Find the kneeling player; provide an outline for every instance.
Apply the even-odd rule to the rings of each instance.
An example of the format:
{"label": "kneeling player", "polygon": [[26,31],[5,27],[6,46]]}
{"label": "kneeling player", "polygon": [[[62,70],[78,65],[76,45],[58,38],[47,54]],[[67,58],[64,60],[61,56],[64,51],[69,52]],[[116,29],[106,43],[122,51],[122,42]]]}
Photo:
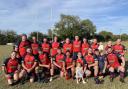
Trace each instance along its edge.
{"label": "kneeling player", "polygon": [[[51,62],[49,58],[47,53],[43,53],[40,49],[39,54],[39,58],[38,56],[39,60],[39,65],[40,66],[36,67],[36,73],[38,78],[38,82],[41,82],[42,74],[43,72],[45,77],[46,72],[48,72],[50,71],[50,74],[52,78],[51,69]],[[45,78],[43,78],[44,83],[45,82]],[[48,70],[49,71],[47,71],[47,70]]]}
{"label": "kneeling player", "polygon": [[118,55],[114,54],[112,48],[108,48],[107,53],[108,51],[107,58],[108,62],[108,66],[110,74],[110,81],[112,82],[115,75],[113,74],[115,74],[115,70],[117,70],[117,72],[120,72],[120,80],[123,84],[124,82],[124,74],[125,70],[124,66],[121,66],[125,64],[120,65],[118,58],[118,57],[123,60],[124,60],[122,56],[120,55]]}
{"label": "kneeling player", "polygon": [[[54,71],[56,68],[59,69],[60,73],[60,77],[63,77],[64,75],[65,70],[64,65],[64,53],[63,55],[61,49],[58,49],[57,52],[57,54],[54,61],[53,62],[51,66],[52,70],[52,76],[54,73]],[[52,81],[52,77],[50,80]]]}
{"label": "kneeling player", "polygon": [[31,83],[34,82],[35,76],[35,68],[37,64],[37,60],[35,58],[32,54],[32,49],[31,48],[27,48],[27,53],[24,58],[22,62],[22,65],[23,69],[20,74],[20,78],[22,79],[22,83],[24,83],[25,79],[28,78],[26,79],[30,78],[30,81]]}
{"label": "kneeling player", "polygon": [[94,70],[94,79],[96,84],[100,84],[100,80],[98,78],[98,70],[99,72],[98,66],[98,62],[97,57],[96,59],[92,53],[92,49],[90,49],[89,48],[88,53],[84,58],[86,61],[88,66],[88,70],[90,70],[86,72],[86,77],[89,77],[91,74],[92,70]]}
{"label": "kneeling player", "polygon": [[11,57],[6,59],[3,64],[2,67],[2,68],[5,73],[6,78],[7,76],[8,83],[9,85],[13,85],[15,80],[15,83],[18,82],[19,78],[19,64],[20,66],[18,59],[16,57],[16,53],[14,50],[11,54]]}
{"label": "kneeling player", "polygon": [[[65,62],[66,75],[66,79],[67,79],[72,76],[73,79],[74,75],[74,69],[75,65],[72,58],[71,57],[70,51],[67,51],[66,54],[66,56],[64,60]],[[69,75],[70,75],[70,76],[69,77]]]}

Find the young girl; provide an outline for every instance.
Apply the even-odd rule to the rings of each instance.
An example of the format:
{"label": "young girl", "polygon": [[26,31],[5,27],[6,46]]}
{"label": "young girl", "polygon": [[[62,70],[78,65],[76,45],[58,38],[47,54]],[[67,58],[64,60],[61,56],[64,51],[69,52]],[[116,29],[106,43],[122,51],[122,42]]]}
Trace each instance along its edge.
{"label": "young girl", "polygon": [[85,69],[86,69],[86,62],[82,57],[82,55],[79,51],[77,57],[78,55],[78,58],[76,62],[77,66],[76,64],[76,77],[78,85],[81,80],[82,78],[83,83],[86,83],[83,78]]}
{"label": "young girl", "polygon": [[83,84],[87,83],[85,82],[83,76],[84,74],[83,67],[80,62],[78,62],[76,68],[76,76],[77,84],[79,84],[79,83],[82,79]]}

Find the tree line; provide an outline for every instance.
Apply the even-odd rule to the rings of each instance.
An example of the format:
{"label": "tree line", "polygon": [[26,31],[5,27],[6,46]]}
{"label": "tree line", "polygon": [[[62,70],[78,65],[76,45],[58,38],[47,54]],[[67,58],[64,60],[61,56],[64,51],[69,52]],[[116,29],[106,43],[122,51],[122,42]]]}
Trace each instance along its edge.
{"label": "tree line", "polygon": [[[103,42],[111,40],[114,41],[119,38],[120,38],[124,41],[128,40],[128,34],[126,34],[116,35],[111,32],[106,31],[104,30],[98,33],[96,33],[96,27],[92,21],[88,19],[81,20],[78,16],[68,15],[61,14],[60,16],[60,20],[56,23],[55,22],[54,28],[52,28],[48,29],[48,33],[47,34],[43,34],[43,32],[38,31],[40,32],[33,31],[35,32],[30,32],[30,34],[28,34],[28,38],[31,39],[33,35],[34,36],[38,37],[38,40],[41,41],[45,37],[52,40],[52,37],[56,35],[61,40],[63,40],[68,37],[68,38],[73,39],[75,35],[79,36],[81,38],[86,37],[84,38],[91,39],[96,38],[100,41],[105,41]],[[21,39],[20,40],[20,35],[16,32],[13,30],[2,30],[1,28],[0,33],[0,45],[5,45],[7,43],[15,43],[16,41],[20,41]]]}

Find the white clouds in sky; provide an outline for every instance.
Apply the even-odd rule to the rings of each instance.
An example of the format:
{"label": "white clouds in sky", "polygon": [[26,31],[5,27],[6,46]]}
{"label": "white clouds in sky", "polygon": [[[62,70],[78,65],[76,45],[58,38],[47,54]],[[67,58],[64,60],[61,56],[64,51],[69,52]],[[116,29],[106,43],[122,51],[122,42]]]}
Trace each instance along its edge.
{"label": "white clouds in sky", "polygon": [[[3,29],[13,29],[19,32],[20,33],[24,32],[29,33],[32,31],[37,30],[41,30],[41,31],[46,33],[49,28],[56,22],[57,22],[61,13],[74,15],[78,15],[81,19],[86,19],[88,18],[92,20],[97,27],[98,31],[105,30],[103,29],[108,29],[108,30],[118,34],[119,33],[115,30],[126,29],[128,30],[128,23],[127,25],[128,19],[128,12],[127,10],[128,6],[128,1],[126,0],[0,0],[0,28]],[[51,7],[53,11],[52,22],[50,19],[50,11]]]}

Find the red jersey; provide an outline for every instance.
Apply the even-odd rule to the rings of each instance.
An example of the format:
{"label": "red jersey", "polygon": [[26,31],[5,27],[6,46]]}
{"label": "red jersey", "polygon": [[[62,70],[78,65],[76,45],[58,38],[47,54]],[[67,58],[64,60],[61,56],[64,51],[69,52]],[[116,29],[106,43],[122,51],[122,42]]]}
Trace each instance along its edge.
{"label": "red jersey", "polygon": [[79,60],[78,58],[76,62],[81,64],[83,66],[85,64],[86,64],[84,60],[81,58],[79,58]]}
{"label": "red jersey", "polygon": [[66,58],[65,60],[66,66],[68,66],[72,65],[73,61],[72,58]]}
{"label": "red jersey", "polygon": [[99,61],[95,58],[94,57],[93,55],[87,55],[84,57],[88,65],[95,63],[95,61]]}
{"label": "red jersey", "polygon": [[24,57],[26,53],[26,47],[30,47],[30,43],[27,41],[22,41],[21,43],[20,41],[19,48],[19,52],[22,58],[23,57]]}
{"label": "red jersey", "polygon": [[81,41],[74,41],[73,44],[73,52],[80,52],[81,50]]}
{"label": "red jersey", "polygon": [[37,63],[37,61],[33,55],[27,54],[24,58],[23,62],[26,68],[28,68],[29,69],[33,67],[31,66],[33,66],[36,61]]}
{"label": "red jersey", "polygon": [[99,45],[100,44],[94,43],[91,45],[92,50],[95,51],[93,50],[98,49]]}
{"label": "red jersey", "polygon": [[105,48],[106,52],[108,49],[108,48],[112,48],[113,50],[113,45],[109,46],[107,45]]}
{"label": "red jersey", "polygon": [[50,61],[47,55],[45,54],[39,54],[39,60],[41,64],[48,65],[50,64]]}
{"label": "red jersey", "polygon": [[52,44],[52,48],[51,55],[54,56],[57,54],[57,49],[58,49],[60,44],[57,42],[53,42]]}
{"label": "red jersey", "polygon": [[125,47],[123,45],[119,44],[121,45],[117,45],[117,44],[113,46],[113,48],[114,52],[124,55],[124,53]]}
{"label": "red jersey", "polygon": [[70,42],[68,45],[66,42],[63,46],[63,52],[66,53],[66,51],[70,51],[71,54],[72,52],[72,44]]}
{"label": "red jersey", "polygon": [[113,53],[111,53],[107,55],[108,65],[109,63],[110,67],[118,68],[116,67],[120,66],[117,55]]}
{"label": "red jersey", "polygon": [[19,52],[16,52],[16,58],[18,58],[18,59],[22,57],[20,55]]}
{"label": "red jersey", "polygon": [[87,53],[89,48],[89,44],[87,43],[83,43],[82,46],[82,55],[88,54]]}
{"label": "red jersey", "polygon": [[34,55],[37,55],[38,54],[39,44],[37,43],[32,43],[31,46],[32,50]]}
{"label": "red jersey", "polygon": [[45,52],[49,54],[50,52],[50,45],[47,43],[42,43],[42,48],[43,52]]}
{"label": "red jersey", "polygon": [[61,63],[61,65],[64,60],[64,55],[62,54],[58,54],[57,56],[56,54],[56,59],[54,60],[58,63]]}
{"label": "red jersey", "polygon": [[18,59],[13,59],[10,58],[6,59],[3,65],[6,67],[7,73],[14,73],[17,69],[18,71],[18,67],[19,63]]}

